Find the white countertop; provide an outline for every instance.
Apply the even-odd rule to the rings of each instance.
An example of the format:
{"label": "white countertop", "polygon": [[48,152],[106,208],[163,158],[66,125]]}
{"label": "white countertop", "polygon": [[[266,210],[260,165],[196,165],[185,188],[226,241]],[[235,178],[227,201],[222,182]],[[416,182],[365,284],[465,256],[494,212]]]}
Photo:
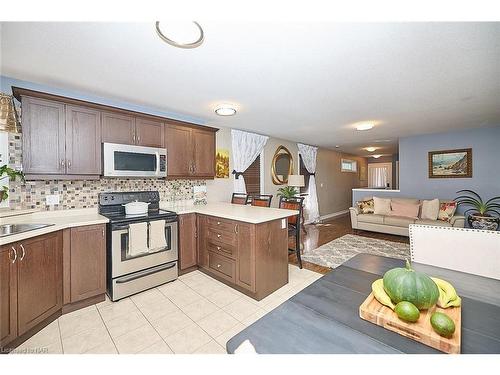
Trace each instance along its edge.
{"label": "white countertop", "polygon": [[216,202],[205,205],[195,205],[190,201],[182,201],[180,202],[160,202],[160,208],[163,209],[173,211],[179,214],[196,213],[249,223],[253,224],[257,224],[297,215],[299,211],[283,209],[234,204],[223,202]]}
{"label": "white countertop", "polygon": [[40,209],[23,209],[15,210],[7,208],[4,208],[0,209],[0,218],[3,218],[13,216],[23,215],[32,213],[40,211]]}
{"label": "white countertop", "polygon": [[0,238],[0,245],[6,244],[49,233],[67,228],[106,223],[109,222],[107,218],[98,214],[96,208],[91,208],[87,209],[75,209],[51,211],[40,211],[16,216],[2,217],[0,221],[3,224],[54,224],[47,227]]}

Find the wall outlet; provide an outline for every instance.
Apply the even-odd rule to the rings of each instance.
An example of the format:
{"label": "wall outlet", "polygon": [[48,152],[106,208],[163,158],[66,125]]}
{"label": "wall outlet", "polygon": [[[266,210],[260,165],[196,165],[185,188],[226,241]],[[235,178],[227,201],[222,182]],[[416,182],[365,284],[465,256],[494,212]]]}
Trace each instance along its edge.
{"label": "wall outlet", "polygon": [[60,195],[56,194],[52,195],[47,195],[46,198],[46,204],[47,206],[58,205],[60,202]]}

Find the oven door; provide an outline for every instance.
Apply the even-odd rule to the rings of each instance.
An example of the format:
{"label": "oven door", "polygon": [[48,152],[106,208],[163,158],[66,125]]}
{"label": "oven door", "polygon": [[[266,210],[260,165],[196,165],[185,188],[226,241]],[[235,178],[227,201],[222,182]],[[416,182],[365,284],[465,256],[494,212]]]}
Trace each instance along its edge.
{"label": "oven door", "polygon": [[178,260],[178,229],[177,222],[167,222],[165,225],[165,235],[167,246],[158,250],[132,255],[129,252],[129,235],[128,224],[117,224],[112,226],[111,239],[112,262],[111,266],[112,270],[112,278],[114,278],[170,262]]}
{"label": "oven door", "polygon": [[130,145],[107,143],[103,143],[103,154],[104,176],[109,177],[166,177],[167,173],[166,168],[166,149]]}

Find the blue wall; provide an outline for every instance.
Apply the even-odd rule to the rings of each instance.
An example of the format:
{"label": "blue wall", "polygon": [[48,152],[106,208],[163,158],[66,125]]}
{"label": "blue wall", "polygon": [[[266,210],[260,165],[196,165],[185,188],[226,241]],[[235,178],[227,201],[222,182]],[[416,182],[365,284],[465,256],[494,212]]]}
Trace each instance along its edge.
{"label": "blue wall", "polygon": [[86,93],[54,87],[4,76],[0,76],[0,88],[2,93],[12,94],[11,86],[15,86],[28,89],[45,92],[53,94],[97,103],[150,114],[194,123],[202,125],[206,125],[206,121],[203,119],[179,113],[169,112],[156,108],[139,105],[133,103],[112,99],[102,97]]}
{"label": "blue wall", "polygon": [[[478,192],[485,199],[500,195],[500,126],[480,128],[437,134],[431,134],[401,138],[399,142],[400,182],[400,193],[380,194],[381,197],[386,195],[427,199],[437,198],[444,199],[453,199],[456,195],[456,191],[463,189],[471,189]],[[428,178],[428,152],[433,151],[453,149],[460,149],[463,148],[472,148],[473,172],[473,178],[460,178],[432,179]],[[353,192],[353,203],[358,200],[374,193]]]}

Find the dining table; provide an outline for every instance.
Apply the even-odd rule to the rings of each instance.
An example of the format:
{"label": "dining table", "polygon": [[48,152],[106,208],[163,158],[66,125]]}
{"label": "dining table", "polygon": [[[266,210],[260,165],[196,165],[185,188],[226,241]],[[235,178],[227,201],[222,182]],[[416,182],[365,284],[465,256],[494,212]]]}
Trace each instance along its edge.
{"label": "dining table", "polygon": [[[383,276],[387,270],[397,267],[404,267],[406,260],[362,253],[355,256],[329,272],[230,339],[226,345],[227,352],[232,353],[248,340],[255,352],[265,354],[338,354],[361,353],[368,354],[413,353],[430,354],[443,352],[360,318],[359,307],[370,293],[372,283]],[[457,271],[413,262],[412,269],[449,281],[462,299],[461,312],[461,353],[500,353],[500,280],[493,279]]]}

